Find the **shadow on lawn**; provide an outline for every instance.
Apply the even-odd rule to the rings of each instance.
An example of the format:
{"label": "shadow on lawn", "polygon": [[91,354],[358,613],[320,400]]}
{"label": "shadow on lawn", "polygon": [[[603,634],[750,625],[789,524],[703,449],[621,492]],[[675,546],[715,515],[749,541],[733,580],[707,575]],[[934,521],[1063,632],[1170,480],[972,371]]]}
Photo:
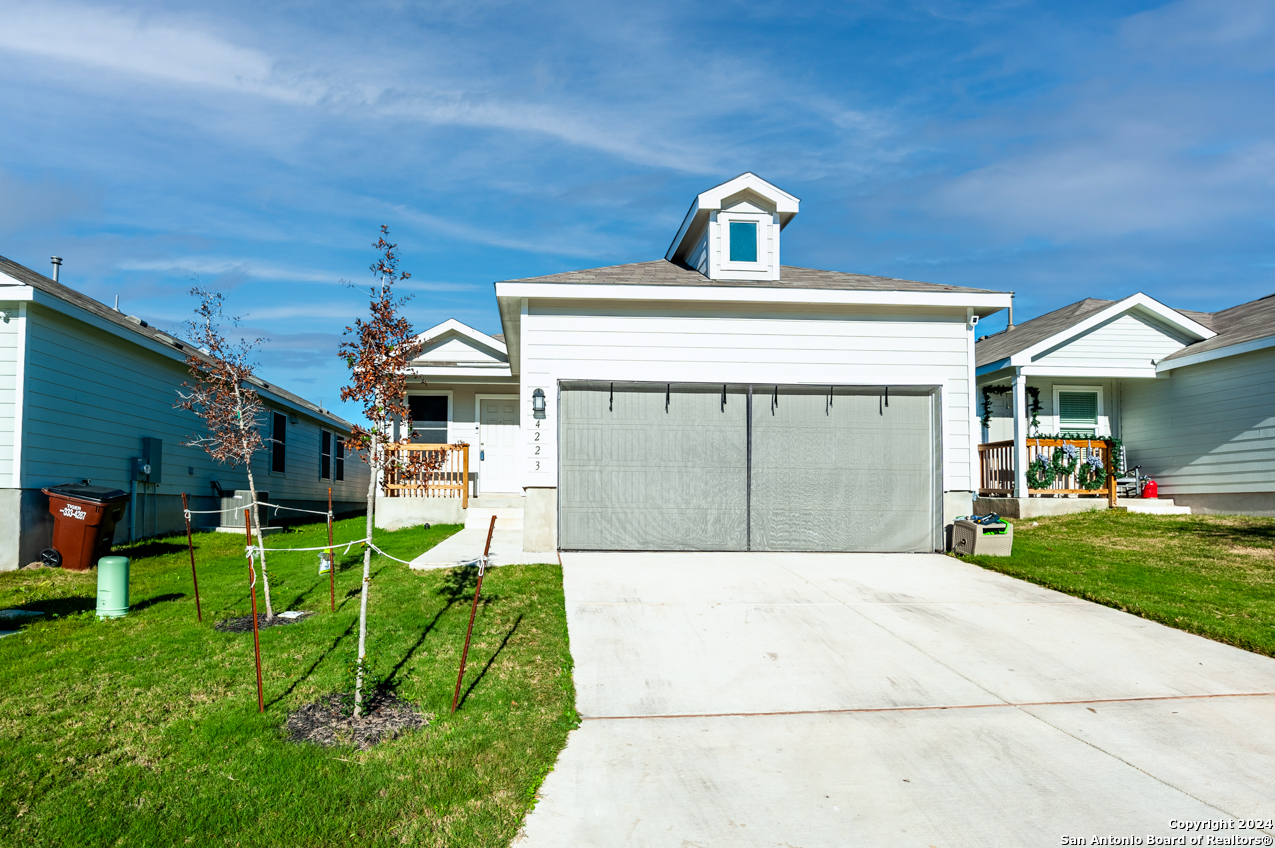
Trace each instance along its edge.
{"label": "shadow on lawn", "polygon": [[182,599],[188,596],[183,593],[167,593],[149,598],[130,605],[129,612],[137,612],[158,604]]}
{"label": "shadow on lawn", "polygon": [[496,660],[503,651],[523,620],[524,615],[520,614],[510,629],[506,633],[499,646],[482,670],[472,681],[460,699],[457,705],[457,710],[462,708],[470,695],[493,665]]}
{"label": "shadow on lawn", "polygon": [[332,642],[297,679],[292,682],[287,689],[266,704],[267,708],[281,701],[292,693],[300,683],[309,678],[323,661],[336,650],[341,641],[352,634],[358,623],[358,619],[354,619],[341,634],[336,637]]}
{"label": "shadow on lawn", "polygon": [[146,541],[135,545],[122,548],[121,553],[134,560],[140,558],[161,556],[180,552],[184,553],[188,551],[187,545],[161,541]]}
{"label": "shadow on lawn", "polygon": [[1188,534],[1196,537],[1239,546],[1248,546],[1255,543],[1260,546],[1267,546],[1275,544],[1275,523],[1266,523],[1248,522],[1241,524],[1226,524],[1201,521],[1193,522],[1191,527],[1182,529],[1179,534],[1184,535]]}
{"label": "shadow on lawn", "polygon": [[[458,603],[470,599],[477,584],[478,570],[476,565],[451,569],[444,575],[443,583],[436,593],[446,601],[425,627],[416,641],[405,653],[393,667],[385,679],[384,686],[391,690],[397,686],[399,673],[421,647],[428,636],[434,630],[445,613]],[[480,605],[486,607],[500,598],[497,594],[480,596]]]}
{"label": "shadow on lawn", "polygon": [[32,601],[22,604],[22,608],[42,612],[50,616],[68,616],[96,610],[96,597],[63,597],[50,599]]}

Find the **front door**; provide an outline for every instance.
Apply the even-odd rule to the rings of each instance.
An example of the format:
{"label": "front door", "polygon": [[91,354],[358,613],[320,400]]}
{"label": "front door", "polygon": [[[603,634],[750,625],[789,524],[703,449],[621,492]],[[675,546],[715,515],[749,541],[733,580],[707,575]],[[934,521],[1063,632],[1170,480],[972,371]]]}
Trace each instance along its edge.
{"label": "front door", "polygon": [[479,431],[480,443],[479,479],[478,484],[480,494],[518,492],[516,468],[519,426],[518,401],[516,396],[504,397],[484,397],[479,399],[480,413]]}

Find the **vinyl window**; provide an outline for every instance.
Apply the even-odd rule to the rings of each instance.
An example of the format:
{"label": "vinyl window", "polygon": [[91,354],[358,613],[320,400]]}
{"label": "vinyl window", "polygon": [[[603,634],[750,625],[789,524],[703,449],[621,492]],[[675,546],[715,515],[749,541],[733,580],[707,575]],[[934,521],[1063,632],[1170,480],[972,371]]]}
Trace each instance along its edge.
{"label": "vinyl window", "polygon": [[286,472],[286,453],[287,415],[275,412],[272,416],[271,457],[271,472],[281,474]]}

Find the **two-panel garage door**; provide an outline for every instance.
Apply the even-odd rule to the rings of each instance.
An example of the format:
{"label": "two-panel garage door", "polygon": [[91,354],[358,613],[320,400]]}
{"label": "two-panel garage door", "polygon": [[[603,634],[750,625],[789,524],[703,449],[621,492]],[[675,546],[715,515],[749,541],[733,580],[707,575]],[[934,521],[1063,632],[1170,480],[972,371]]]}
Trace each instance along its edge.
{"label": "two-panel garage door", "polygon": [[935,394],[932,389],[735,385],[613,383],[565,383],[561,386],[559,479],[560,545],[564,550],[619,550],[926,551],[935,549],[937,540],[938,456]]}

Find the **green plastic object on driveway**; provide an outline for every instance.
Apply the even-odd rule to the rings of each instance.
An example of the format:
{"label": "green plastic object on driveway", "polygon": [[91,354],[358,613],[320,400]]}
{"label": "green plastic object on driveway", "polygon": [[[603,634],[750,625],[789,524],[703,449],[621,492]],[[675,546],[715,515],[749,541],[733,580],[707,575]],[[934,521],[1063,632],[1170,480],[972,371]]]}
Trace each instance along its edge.
{"label": "green plastic object on driveway", "polygon": [[121,618],[127,614],[129,606],[129,578],[130,562],[127,557],[117,556],[107,556],[98,560],[98,578],[96,614],[98,618]]}

